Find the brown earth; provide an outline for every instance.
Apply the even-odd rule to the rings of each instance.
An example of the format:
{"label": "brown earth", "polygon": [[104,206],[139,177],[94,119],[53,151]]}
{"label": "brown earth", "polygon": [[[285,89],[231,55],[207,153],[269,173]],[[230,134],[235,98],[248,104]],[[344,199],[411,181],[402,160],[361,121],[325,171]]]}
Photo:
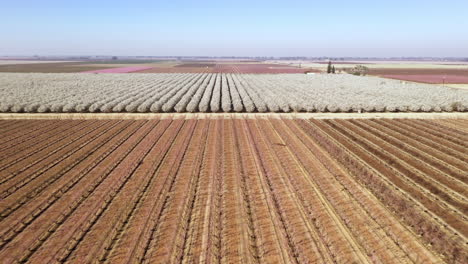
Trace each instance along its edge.
{"label": "brown earth", "polygon": [[51,63],[29,64],[5,65],[0,65],[0,72],[10,72],[33,73],[71,73],[84,71],[104,69],[111,68],[116,68],[114,67],[110,67],[104,64],[98,67],[94,66],[88,66],[83,63],[67,62],[69,63]]}
{"label": "brown earth", "polygon": [[447,69],[442,68],[434,69],[421,69],[413,68],[409,69],[401,68],[371,68],[368,72],[369,75],[374,75],[386,78],[409,81],[424,83],[439,84],[447,83],[454,84],[459,84],[468,83],[468,69],[455,69],[451,68]]}
{"label": "brown earth", "polygon": [[139,71],[136,73],[208,73],[212,72],[212,68],[194,67],[179,67],[173,66],[175,67],[154,67],[150,69]]}
{"label": "brown earth", "polygon": [[442,75],[444,74],[449,75],[453,75],[468,76],[468,69],[456,69],[450,68],[446,69],[442,68],[436,69],[417,69],[413,68],[409,69],[401,68],[370,68],[367,74],[374,75]]}
{"label": "brown earth", "polygon": [[215,66],[217,64],[211,63],[183,63],[185,64],[180,64],[173,67],[175,67],[180,68],[178,67],[189,68],[194,68],[201,67],[203,68],[207,67],[211,67],[210,68]]}
{"label": "brown earth", "polygon": [[[369,64],[376,64],[372,62],[361,62],[345,61],[331,61],[333,65],[334,64],[358,64],[362,65]],[[311,63],[323,64],[327,64],[330,62],[326,61],[316,61]]]}
{"label": "brown earth", "polygon": [[[187,62],[189,63],[175,64],[144,64],[153,68],[135,72],[138,73],[304,73],[309,71],[318,72],[318,70],[313,70],[284,65],[249,62],[250,63],[232,62],[219,62],[215,63],[205,62]],[[68,62],[32,64],[0,65],[0,72],[42,73],[71,73],[123,67],[130,67],[133,65],[143,65],[143,64],[133,63],[120,64],[117,60],[115,63],[105,63],[99,64],[95,62]]]}
{"label": "brown earth", "polygon": [[303,68],[298,68],[293,66],[281,65],[277,64],[255,63],[226,63],[206,64],[190,63],[188,64],[182,64],[172,67],[155,67],[151,69],[140,71],[137,73],[235,73],[258,74],[265,74],[296,73],[315,72],[319,72],[318,70],[314,70]]}
{"label": "brown earth", "polygon": [[333,120],[268,118],[254,119],[209,118],[199,119],[155,119],[149,120],[0,120],[0,259],[6,263],[95,263],[375,263],[413,262],[418,263],[468,263],[466,215],[468,172],[468,119],[448,119],[422,120],[386,119]]}

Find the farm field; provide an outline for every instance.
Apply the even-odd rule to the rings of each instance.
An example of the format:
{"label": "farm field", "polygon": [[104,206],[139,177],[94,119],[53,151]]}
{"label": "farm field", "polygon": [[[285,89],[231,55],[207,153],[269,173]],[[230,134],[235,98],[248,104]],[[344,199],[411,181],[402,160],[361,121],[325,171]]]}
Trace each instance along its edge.
{"label": "farm field", "polygon": [[[97,73],[128,73],[132,72],[145,73],[239,73],[262,74],[302,73],[309,72],[320,72],[316,70],[292,66],[251,61],[209,61],[205,62],[201,61],[164,61],[130,60],[100,61],[67,62],[51,61],[28,61],[0,60],[0,72],[35,73],[76,73],[81,72],[88,73],[92,72]],[[127,71],[128,68],[134,68],[130,71]]]}
{"label": "farm field", "polygon": [[0,72],[25,73],[71,73],[102,69],[118,68],[103,64],[101,65],[92,64],[88,64],[81,62],[42,62],[40,63],[16,64],[12,64],[0,65]]}
{"label": "farm field", "polygon": [[[333,64],[338,72],[343,72],[348,71],[358,65],[363,65],[370,70],[366,73],[369,75],[414,82],[436,84],[460,84],[458,85],[468,84],[468,62],[442,62],[408,61],[351,61],[347,62],[339,61],[333,61]],[[325,72],[327,67],[327,62],[303,62],[299,61],[283,62],[279,61],[278,64],[295,65],[302,65],[302,67],[310,68],[320,71]]]}
{"label": "farm field", "polygon": [[84,73],[125,73],[136,72],[144,70],[150,69],[153,67],[137,66],[132,66],[130,67],[124,67],[112,68],[96,70],[87,71],[81,72]]}
{"label": "farm field", "polygon": [[468,159],[468,119],[376,119],[336,120],[260,118],[244,119],[229,118],[179,119],[168,118],[147,120],[0,120],[0,198],[0,259],[6,263],[92,263],[204,263],[208,262],[243,263],[468,263],[466,209]]}
{"label": "farm field", "polygon": [[10,60],[6,60],[0,59],[0,65],[13,65],[28,64],[32,64],[51,63],[61,63],[70,62],[68,61],[58,61],[42,60],[44,61],[38,60],[13,60],[15,59]]}
{"label": "farm field", "polygon": [[106,72],[106,71],[132,67],[146,67],[136,70],[140,70],[156,67],[171,67],[178,64],[177,63],[166,61],[123,60],[113,61],[76,61],[72,62],[60,61],[18,61],[0,60],[0,72],[27,73],[76,73],[81,72],[102,71]]}
{"label": "farm field", "polygon": [[26,112],[33,113],[56,112],[105,112],[139,112],[143,113],[176,112],[435,112],[466,111],[468,107],[468,90],[458,89],[424,84],[410,83],[374,77],[363,77],[344,74],[329,75],[323,74],[306,75],[302,74],[223,74],[201,73],[168,74],[45,74],[0,73],[0,112]]}
{"label": "farm field", "polygon": [[[333,65],[338,69],[345,68],[352,68],[358,65],[363,65],[371,69],[382,69],[395,70],[400,69],[407,70],[405,69],[426,70],[440,70],[461,69],[468,70],[468,62],[464,61],[457,62],[419,61],[332,61]],[[301,66],[306,67],[317,69],[323,71],[325,71],[327,67],[328,61],[322,61],[318,62],[314,61],[289,61],[285,60],[281,61],[271,60],[273,61],[266,61],[266,63],[274,63],[288,65],[297,65],[301,64]]]}
{"label": "farm field", "polygon": [[320,71],[304,68],[300,68],[293,66],[275,64],[261,63],[235,63],[237,62],[223,63],[214,62],[212,63],[186,63],[177,65],[173,67],[155,67],[151,69],[139,71],[139,73],[230,73],[263,74],[276,74],[295,73],[316,72]]}
{"label": "farm field", "polygon": [[462,69],[457,69],[449,68],[445,69],[441,68],[437,69],[393,69],[371,68],[367,74],[388,78],[411,81],[416,82],[436,84],[461,84],[468,83],[468,68]]}

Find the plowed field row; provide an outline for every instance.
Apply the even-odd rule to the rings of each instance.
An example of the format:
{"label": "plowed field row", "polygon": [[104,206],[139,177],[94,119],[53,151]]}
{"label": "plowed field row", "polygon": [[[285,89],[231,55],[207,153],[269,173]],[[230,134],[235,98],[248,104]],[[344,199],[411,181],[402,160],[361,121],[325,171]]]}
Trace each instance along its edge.
{"label": "plowed field row", "polygon": [[151,120],[12,120],[0,121],[0,133],[8,138],[0,142],[0,259],[5,263],[352,263],[468,263],[468,196],[467,120],[395,120],[239,119],[166,119]]}

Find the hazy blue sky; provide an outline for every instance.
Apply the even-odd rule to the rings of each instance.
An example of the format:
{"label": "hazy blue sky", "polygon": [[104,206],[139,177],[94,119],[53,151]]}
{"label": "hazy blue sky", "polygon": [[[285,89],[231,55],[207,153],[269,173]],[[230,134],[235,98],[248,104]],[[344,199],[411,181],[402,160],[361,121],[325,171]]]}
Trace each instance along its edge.
{"label": "hazy blue sky", "polygon": [[125,1],[109,0],[89,1],[47,1],[14,1],[0,0],[1,27],[0,32],[0,55],[144,55],[273,56],[468,56],[468,1],[399,0],[389,1],[369,0],[341,1],[257,1],[253,0],[223,1]]}

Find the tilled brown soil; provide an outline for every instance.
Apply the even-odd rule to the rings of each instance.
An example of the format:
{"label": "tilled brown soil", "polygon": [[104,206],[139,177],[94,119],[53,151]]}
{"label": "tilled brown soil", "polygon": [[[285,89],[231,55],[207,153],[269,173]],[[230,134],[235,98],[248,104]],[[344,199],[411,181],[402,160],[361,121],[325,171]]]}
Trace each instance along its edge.
{"label": "tilled brown soil", "polygon": [[434,69],[420,68],[422,69],[414,68],[372,68],[368,70],[368,74],[375,75],[444,75],[442,74],[449,75],[453,75],[468,76],[468,69],[440,68]]}
{"label": "tilled brown soil", "polygon": [[5,263],[323,263],[468,263],[467,237],[468,119],[423,120],[383,119],[328,120],[265,118],[235,119],[226,117],[213,119],[94,120],[0,120],[0,259]]}
{"label": "tilled brown soil", "polygon": [[382,77],[387,78],[402,80],[425,83],[440,84],[461,84],[468,83],[468,69],[459,69],[447,68],[429,69],[407,68],[371,68],[368,72],[369,75],[374,75]]}
{"label": "tilled brown soil", "polygon": [[28,73],[71,73],[103,69],[112,68],[116,67],[109,67],[104,64],[100,67],[86,65],[86,63],[76,62],[55,62],[53,63],[48,63],[26,64],[2,65],[0,65],[0,72]]}
{"label": "tilled brown soil", "polygon": [[137,73],[234,73],[257,74],[270,74],[293,73],[318,72],[318,70],[299,68],[293,66],[285,65],[274,64],[258,63],[229,63],[207,64],[198,64],[190,63],[188,64],[182,64],[172,67],[153,67],[155,68],[139,71]]}

